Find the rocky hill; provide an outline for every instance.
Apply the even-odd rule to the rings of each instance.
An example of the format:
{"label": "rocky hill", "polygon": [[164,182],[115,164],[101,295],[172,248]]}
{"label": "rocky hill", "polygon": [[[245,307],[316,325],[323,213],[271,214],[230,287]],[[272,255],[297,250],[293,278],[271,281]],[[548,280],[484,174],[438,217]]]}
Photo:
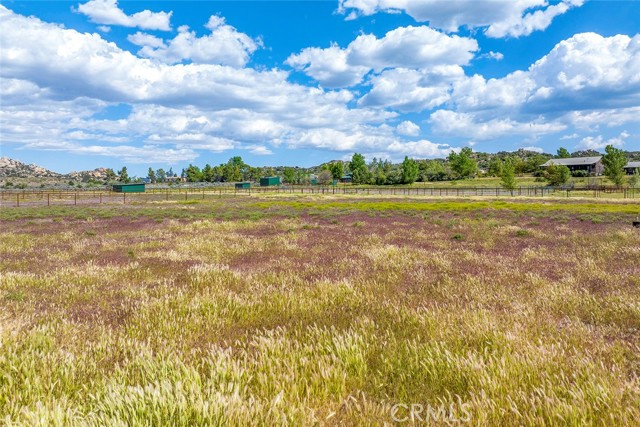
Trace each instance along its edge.
{"label": "rocky hill", "polygon": [[63,176],[66,179],[81,181],[85,182],[90,181],[103,181],[107,180],[107,168],[96,168],[96,169],[89,171],[72,172]]}
{"label": "rocky hill", "polygon": [[105,181],[107,178],[107,168],[99,168],[89,171],[76,171],[66,174],[62,174],[55,172],[34,164],[28,164],[6,157],[0,157],[0,179],[7,178],[23,178],[27,179],[42,178],[47,178],[63,180],[65,181],[69,180],[86,182],[91,181]]}
{"label": "rocky hill", "polygon": [[0,157],[0,178],[6,178],[10,177],[21,178],[60,178],[62,175],[34,164],[26,164],[16,160],[5,157]]}

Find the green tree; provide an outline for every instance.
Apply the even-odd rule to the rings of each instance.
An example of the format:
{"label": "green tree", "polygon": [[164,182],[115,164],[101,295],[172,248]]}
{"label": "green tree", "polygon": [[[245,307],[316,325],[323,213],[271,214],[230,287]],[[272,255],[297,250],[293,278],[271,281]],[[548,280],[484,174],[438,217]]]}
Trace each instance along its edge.
{"label": "green tree", "polygon": [[525,161],[524,172],[527,173],[532,173],[539,170],[541,164],[547,163],[545,162],[550,159],[546,156],[537,153],[528,157]]}
{"label": "green tree", "polygon": [[229,159],[228,162],[229,163],[242,169],[245,165],[245,164],[241,157],[239,156],[234,156]]}
{"label": "green tree", "polygon": [[344,174],[344,166],[342,162],[340,161],[336,161],[338,162],[334,162],[329,165],[329,170],[331,171],[333,179],[340,180]]}
{"label": "green tree", "polygon": [[198,182],[202,181],[202,173],[199,167],[191,164],[189,166],[184,172],[185,177],[188,182]]}
{"label": "green tree", "polygon": [[238,157],[234,157],[227,162],[223,167],[223,181],[228,182],[234,182],[241,181],[243,177],[242,172],[242,163],[237,162],[237,158],[238,159],[242,160]]}
{"label": "green tree", "polygon": [[295,182],[295,169],[291,167],[285,167],[283,171],[283,175],[284,181],[285,182],[289,184],[294,184]]}
{"label": "green tree", "polygon": [[473,153],[471,148],[465,147],[458,153],[452,151],[448,157],[448,160],[451,168],[459,178],[465,179],[469,179],[474,177],[477,171],[477,163],[472,156]]}
{"label": "green tree", "polygon": [[276,172],[274,168],[272,167],[265,167],[263,170],[264,177],[265,176],[269,177],[273,176],[276,176]]}
{"label": "green tree", "polygon": [[152,183],[156,183],[157,180],[155,172],[151,167],[149,167],[148,172],[148,176],[147,176],[151,184]]}
{"label": "green tree", "polygon": [[128,183],[131,181],[128,174],[127,168],[128,167],[124,166],[117,172],[118,176],[118,180],[124,183]]}
{"label": "green tree", "polygon": [[352,174],[352,180],[353,184],[366,184],[370,183],[371,179],[371,175],[368,169],[363,155],[355,152],[349,165],[349,168]]}
{"label": "green tree", "polygon": [[107,183],[116,180],[117,176],[113,169],[111,168],[107,168],[105,172],[105,179]]}
{"label": "green tree", "polygon": [[559,158],[570,158],[571,156],[571,155],[567,149],[563,147],[560,147],[557,151],[556,157]]}
{"label": "green tree", "polygon": [[206,182],[214,182],[216,181],[216,177],[215,170],[210,164],[206,164],[204,168],[202,170],[202,180]]}
{"label": "green tree", "polygon": [[387,178],[387,176],[382,168],[377,168],[373,173],[373,180],[376,185],[383,185],[388,183]]}
{"label": "green tree", "polygon": [[604,166],[604,175],[612,181],[617,186],[623,186],[625,172],[623,167],[627,164],[628,160],[623,150],[618,149],[611,145],[607,145],[605,148],[605,154],[602,158],[602,162]]}
{"label": "green tree", "polygon": [[550,186],[560,186],[566,184],[569,180],[571,176],[571,173],[568,167],[564,165],[558,165],[552,164],[546,168],[545,174],[545,178]]}
{"label": "green tree", "polygon": [[257,167],[253,167],[249,166],[246,169],[247,174],[244,178],[245,180],[252,181],[257,181],[260,179],[261,175],[261,169]]}
{"label": "green tree", "polygon": [[[489,165],[488,172],[490,176],[492,176],[501,177],[503,172],[502,167],[503,169],[504,161],[497,157],[493,157],[490,162]],[[514,168],[514,172],[515,174],[515,170]]]}
{"label": "green tree", "polygon": [[433,160],[429,160],[427,161],[422,161],[419,166],[421,175],[421,180],[426,182],[427,181],[442,181],[450,179],[450,177],[444,165],[441,161]]}
{"label": "green tree", "polygon": [[385,180],[384,184],[391,185],[403,184],[402,183],[402,172],[400,167],[395,167],[391,169],[384,172],[386,176],[386,180]]}
{"label": "green tree", "polygon": [[501,186],[505,189],[511,191],[512,196],[517,184],[515,177],[515,167],[514,163],[512,159],[508,159],[503,161],[501,167],[501,172],[500,176],[501,180]]}
{"label": "green tree", "polygon": [[156,180],[159,182],[165,182],[166,180],[167,175],[163,168],[161,168],[156,171]]}
{"label": "green tree", "polygon": [[418,165],[416,161],[405,156],[404,160],[401,165],[401,182],[404,184],[411,184],[415,182],[418,178],[419,174],[419,169]]}

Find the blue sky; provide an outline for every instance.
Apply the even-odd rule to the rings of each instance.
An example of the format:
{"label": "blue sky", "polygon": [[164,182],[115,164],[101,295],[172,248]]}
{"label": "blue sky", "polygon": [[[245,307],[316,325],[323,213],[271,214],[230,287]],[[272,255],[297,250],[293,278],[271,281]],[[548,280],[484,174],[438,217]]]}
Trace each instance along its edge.
{"label": "blue sky", "polygon": [[526,148],[553,153],[561,145],[572,151],[589,148],[601,151],[606,144],[640,151],[640,1],[455,0],[217,1],[134,1],[92,0],[77,2],[39,1],[0,1],[0,122],[1,154],[61,172],[126,165],[134,174],[145,175],[148,168],[222,163],[236,154],[252,165],[314,165],[328,160],[349,158],[353,152],[398,161],[406,155],[416,158],[442,157],[465,146],[488,152]]}

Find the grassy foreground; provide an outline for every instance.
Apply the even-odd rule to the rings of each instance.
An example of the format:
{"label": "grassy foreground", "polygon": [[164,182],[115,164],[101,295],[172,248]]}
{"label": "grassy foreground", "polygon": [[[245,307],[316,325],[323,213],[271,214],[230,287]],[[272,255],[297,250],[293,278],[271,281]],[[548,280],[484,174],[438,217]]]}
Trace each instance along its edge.
{"label": "grassy foreground", "polygon": [[499,202],[447,200],[255,197],[238,199],[91,207],[12,208],[0,210],[0,426],[271,426],[282,425],[411,426],[620,426],[640,424],[640,232],[629,224],[640,212],[640,204],[563,201]]}

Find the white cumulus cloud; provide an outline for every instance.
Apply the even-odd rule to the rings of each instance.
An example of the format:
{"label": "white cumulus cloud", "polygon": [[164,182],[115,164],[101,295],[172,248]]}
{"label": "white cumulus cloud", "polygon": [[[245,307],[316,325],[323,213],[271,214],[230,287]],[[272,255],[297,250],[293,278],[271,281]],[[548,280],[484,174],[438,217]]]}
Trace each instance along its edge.
{"label": "white cumulus cloud", "polygon": [[167,63],[172,64],[187,60],[195,63],[228,65],[236,67],[244,67],[253,53],[261,46],[261,41],[253,39],[249,36],[236,30],[233,26],[226,24],[224,18],[217,16],[211,16],[205,27],[212,32],[200,38],[186,26],[179,27],[176,37],[167,41],[155,36],[138,32],[132,35],[128,36],[128,40],[132,43],[142,47],[137,54],[142,57],[151,58]]}
{"label": "white cumulus cloud", "polygon": [[633,37],[622,35],[607,37],[592,33],[581,33],[560,42],[547,54],[524,71],[516,71],[502,78],[486,79],[479,75],[459,79],[454,82],[446,110],[435,111],[432,115],[435,130],[445,133],[482,138],[486,139],[495,135],[520,134],[527,128],[522,126],[528,123],[533,134],[547,133],[570,126],[591,130],[600,125],[612,126],[632,122],[638,123],[637,114],[640,104],[640,46],[640,34]]}
{"label": "white cumulus cloud", "polygon": [[334,45],[324,49],[318,48],[305,48],[298,54],[291,55],[285,62],[289,65],[304,72],[328,87],[345,87],[360,83],[365,75],[371,71],[379,72],[384,69],[401,67],[411,69],[453,65],[459,66],[468,64],[478,49],[477,41],[468,37],[449,36],[425,26],[416,27],[408,26],[389,31],[382,39],[370,34],[360,35],[344,49]]}
{"label": "white cumulus cloud", "polygon": [[624,145],[625,141],[630,135],[627,131],[622,131],[618,136],[607,139],[605,139],[602,135],[585,137],[581,140],[577,146],[577,148],[583,149],[600,150],[604,148],[608,145],[611,145],[617,147],[621,147]]}
{"label": "white cumulus cloud", "polygon": [[272,155],[273,153],[270,149],[263,145],[249,145],[247,148],[251,154],[258,155]]}
{"label": "white cumulus cloud", "polygon": [[525,122],[519,122],[512,119],[502,119],[498,118],[487,120],[480,120],[472,114],[468,113],[461,113],[448,110],[439,110],[432,113],[429,120],[434,130],[441,133],[449,134],[482,140],[487,140],[497,138],[508,135],[539,135],[557,132],[566,129],[566,125],[540,120]]}
{"label": "white cumulus cloud", "polygon": [[410,121],[402,121],[396,128],[397,134],[408,136],[412,136],[414,137],[420,135],[420,127],[416,124]]}
{"label": "white cumulus cloud", "polygon": [[128,16],[123,10],[119,8],[117,0],[91,0],[86,3],[78,4],[77,11],[89,17],[91,21],[98,24],[113,25],[128,27],[136,27],[149,30],[159,30],[168,31],[171,29],[170,20],[173,12],[152,12],[148,10],[144,10]]}
{"label": "white cumulus cloud", "polygon": [[483,28],[487,36],[497,38],[509,36],[514,37],[526,36],[535,31],[546,29],[555,17],[565,13],[572,8],[581,6],[585,0],[565,0],[552,6],[545,0],[459,0],[453,1],[431,0],[340,0],[338,11],[347,14],[350,20],[360,15],[370,15],[380,12],[392,13],[401,11],[406,13],[419,22],[428,22],[431,27],[442,29],[448,32],[457,32],[461,27],[474,28]]}
{"label": "white cumulus cloud", "polygon": [[[338,152],[348,150],[386,150],[390,143],[397,140],[391,127],[384,122],[397,118],[397,113],[372,108],[350,107],[355,96],[348,90],[327,91],[288,82],[289,73],[279,70],[259,70],[212,64],[168,64],[136,56],[95,34],[84,33],[16,14],[0,4],[0,60],[3,65],[0,69],[3,108],[0,112],[0,123],[4,143],[21,145],[36,150],[63,150],[79,154],[108,155],[107,147],[119,147],[110,152],[128,161],[145,161],[143,156],[138,157],[140,146],[153,147],[154,159],[194,159],[201,151],[220,152],[231,149],[246,149],[265,154],[274,146],[322,148]],[[130,105],[130,112],[118,119],[96,119],[107,106]],[[140,34],[132,36],[134,41],[159,44],[158,40]],[[122,143],[124,136],[131,144]]]}
{"label": "white cumulus cloud", "polygon": [[358,100],[358,105],[365,106],[390,108],[402,112],[418,112],[440,106],[449,101],[453,85],[457,81],[464,79],[464,72],[461,66],[454,65],[436,66],[418,70],[399,68],[386,70],[379,75],[373,76],[370,80],[372,89]]}

